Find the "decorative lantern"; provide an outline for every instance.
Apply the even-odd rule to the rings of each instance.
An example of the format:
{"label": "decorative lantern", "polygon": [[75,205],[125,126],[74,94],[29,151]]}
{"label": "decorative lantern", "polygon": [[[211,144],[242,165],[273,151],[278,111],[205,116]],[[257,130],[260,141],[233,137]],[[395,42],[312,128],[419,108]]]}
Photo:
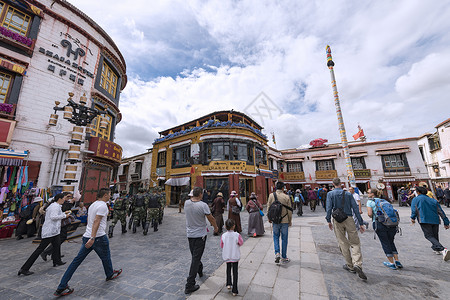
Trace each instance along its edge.
{"label": "decorative lantern", "polygon": [[50,115],[49,124],[51,126],[56,126],[57,124],[58,119],[58,115],[56,114],[52,114]]}
{"label": "decorative lantern", "polygon": [[[64,176],[64,179],[74,180],[76,177],[77,170],[77,166],[75,165],[76,166],[71,165],[67,165],[66,168]],[[70,152],[69,150],[69,154],[70,156]]]}
{"label": "decorative lantern", "polygon": [[87,99],[85,94],[84,92],[83,96],[80,97],[80,104],[82,105],[86,105],[87,101]]}
{"label": "decorative lantern", "polygon": [[64,107],[64,111],[63,118],[66,119],[70,119],[72,118],[73,108],[70,106],[66,106]]}
{"label": "decorative lantern", "polygon": [[[71,145],[69,148],[68,154],[68,158],[78,160],[80,156],[80,152],[81,146],[77,145]],[[66,170],[67,172],[67,169]]]}
{"label": "decorative lantern", "polygon": [[75,143],[76,144],[81,144],[83,139],[83,134],[84,128],[80,126],[75,126],[74,125],[73,130],[71,137],[71,142]]}
{"label": "decorative lantern", "polygon": [[106,130],[109,124],[107,119],[104,117],[100,117],[100,129],[105,130]]}
{"label": "decorative lantern", "polygon": [[72,192],[73,194],[74,190],[74,186],[68,185],[64,185],[62,189],[63,192]]}

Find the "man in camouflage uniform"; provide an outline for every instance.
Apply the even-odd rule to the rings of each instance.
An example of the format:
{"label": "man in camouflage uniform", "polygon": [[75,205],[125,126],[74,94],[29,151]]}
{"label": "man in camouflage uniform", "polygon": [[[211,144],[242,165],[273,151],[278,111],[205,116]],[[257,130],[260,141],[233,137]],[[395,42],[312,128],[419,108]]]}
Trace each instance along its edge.
{"label": "man in camouflage uniform", "polygon": [[144,226],[144,235],[148,235],[147,234],[150,224],[154,228],[154,232],[158,231],[159,215],[161,205],[159,200],[159,196],[154,192],[151,192],[149,195],[147,205],[147,221]]}
{"label": "man in camouflage uniform", "polygon": [[162,224],[162,220],[164,215],[164,209],[166,205],[166,198],[165,193],[163,189],[163,187],[158,187],[157,190],[157,196],[158,194],[160,204],[159,213],[158,223],[161,224]]}
{"label": "man in camouflage uniform", "polygon": [[126,191],[122,191],[120,197],[115,200],[114,204],[114,208],[113,219],[112,223],[109,227],[108,237],[111,238],[113,237],[113,231],[116,224],[119,220],[120,220],[122,228],[122,233],[126,233],[127,232],[126,228],[127,206],[128,201],[127,200],[126,195]]}
{"label": "man in camouflage uniform", "polygon": [[145,193],[145,189],[143,188],[139,188],[138,192],[135,196],[134,194],[131,204],[131,209],[133,216],[133,224],[132,228],[133,228],[132,232],[136,234],[136,228],[139,223],[145,224],[146,220],[146,208],[148,204],[148,194]]}

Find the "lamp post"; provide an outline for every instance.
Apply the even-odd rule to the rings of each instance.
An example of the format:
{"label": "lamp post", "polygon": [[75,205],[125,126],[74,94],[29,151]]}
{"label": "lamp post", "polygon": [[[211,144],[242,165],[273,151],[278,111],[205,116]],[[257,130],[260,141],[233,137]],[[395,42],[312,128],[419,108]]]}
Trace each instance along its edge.
{"label": "lamp post", "polygon": [[327,65],[330,70],[332,88],[333,90],[335,103],[339,126],[340,135],[344,153],[345,161],[346,159],[347,174],[351,187],[356,187],[356,183],[354,174],[349,153],[349,150],[344,123],[342,115],[338,93],[335,78],[334,71],[333,66],[334,68],[334,63],[332,59],[330,46],[327,45],[326,49],[327,57]]}
{"label": "lamp post", "polygon": [[[78,182],[75,178],[78,170],[78,165],[81,161],[80,157],[81,151],[81,144],[84,143],[84,127],[90,125],[94,118],[100,115],[104,115],[107,111],[100,111],[94,108],[86,107],[87,100],[84,93],[80,98],[79,104],[72,100],[74,93],[69,92],[68,104],[62,107],[57,106],[61,103],[59,101],[55,101],[54,113],[50,115],[49,126],[56,126],[58,119],[57,111],[63,111],[63,118],[74,124],[71,135],[71,139],[67,142],[70,144],[68,155],[68,159],[64,160],[65,168],[64,179],[60,181],[66,184],[63,187],[63,191],[73,192],[75,187],[71,184]],[[100,128],[105,127],[105,118],[101,116],[100,124]],[[91,130],[91,127],[88,127],[86,131]]]}

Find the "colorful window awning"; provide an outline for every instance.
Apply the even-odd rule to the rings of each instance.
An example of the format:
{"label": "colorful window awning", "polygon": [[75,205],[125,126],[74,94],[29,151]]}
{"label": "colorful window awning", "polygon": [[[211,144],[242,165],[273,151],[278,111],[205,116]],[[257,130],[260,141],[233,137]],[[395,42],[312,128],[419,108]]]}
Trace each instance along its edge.
{"label": "colorful window awning", "polygon": [[28,151],[15,151],[11,149],[0,149],[0,165],[9,166],[18,166],[22,165],[22,163],[23,159],[27,157],[28,153]]}

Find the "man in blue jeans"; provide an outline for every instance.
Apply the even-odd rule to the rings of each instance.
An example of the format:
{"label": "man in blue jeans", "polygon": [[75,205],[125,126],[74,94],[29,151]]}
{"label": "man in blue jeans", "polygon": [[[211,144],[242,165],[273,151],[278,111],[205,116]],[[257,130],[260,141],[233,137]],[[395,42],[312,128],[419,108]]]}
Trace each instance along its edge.
{"label": "man in blue jeans", "polygon": [[275,263],[278,264],[280,263],[280,233],[281,235],[282,244],[281,249],[281,262],[287,263],[291,260],[287,256],[288,234],[288,227],[292,225],[292,215],[291,202],[289,196],[283,192],[284,182],[278,181],[276,185],[276,192],[269,195],[267,207],[270,207],[275,200],[275,194],[278,201],[283,205],[281,213],[282,219],[280,224],[273,224],[273,233],[275,256]]}
{"label": "man in blue jeans", "polygon": [[77,256],[73,260],[64,274],[58,287],[53,296],[64,296],[73,293],[74,289],[69,287],[68,283],[74,273],[78,267],[92,250],[95,251],[102,261],[107,281],[117,278],[121,274],[122,270],[114,270],[112,266],[109,245],[109,241],[106,234],[108,208],[106,204],[110,198],[110,190],[107,188],[101,188],[97,195],[97,200],[89,207],[86,231],[83,236],[82,241],[83,243]]}

